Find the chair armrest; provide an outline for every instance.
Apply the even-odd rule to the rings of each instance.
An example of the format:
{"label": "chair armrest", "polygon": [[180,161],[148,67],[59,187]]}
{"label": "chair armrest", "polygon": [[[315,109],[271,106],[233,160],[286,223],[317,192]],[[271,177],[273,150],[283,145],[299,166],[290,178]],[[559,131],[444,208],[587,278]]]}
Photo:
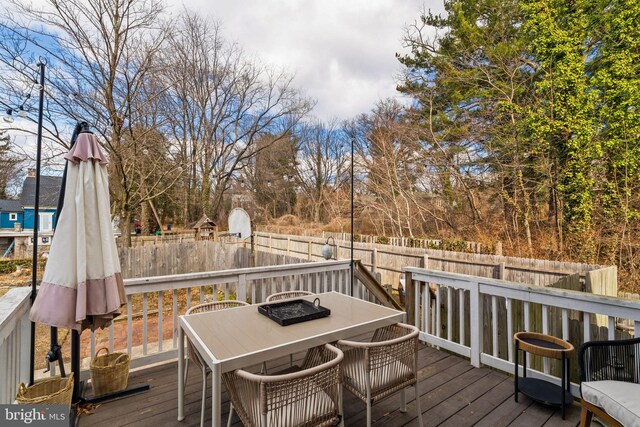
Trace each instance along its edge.
{"label": "chair armrest", "polygon": [[[323,363],[302,370],[280,375],[268,375],[256,374],[240,369],[236,370],[235,374],[239,377],[246,380],[258,383],[268,383],[285,382],[304,377],[310,376],[338,365],[342,362],[344,355],[341,350],[329,344],[324,344],[324,350],[329,353],[333,353],[333,358]],[[322,361],[319,357],[317,360]]]}
{"label": "chair armrest", "polygon": [[378,329],[374,334],[373,342],[364,342],[344,340],[337,341],[337,345],[339,346],[355,348],[369,348],[389,346],[415,338],[419,335],[419,330],[415,326],[399,323],[387,327]]}
{"label": "chair armrest", "polygon": [[591,341],[584,344],[580,349],[578,358],[580,366],[580,378],[581,382],[590,381],[598,381],[609,380],[631,382],[638,383],[640,375],[640,337],[635,339],[604,341]]}

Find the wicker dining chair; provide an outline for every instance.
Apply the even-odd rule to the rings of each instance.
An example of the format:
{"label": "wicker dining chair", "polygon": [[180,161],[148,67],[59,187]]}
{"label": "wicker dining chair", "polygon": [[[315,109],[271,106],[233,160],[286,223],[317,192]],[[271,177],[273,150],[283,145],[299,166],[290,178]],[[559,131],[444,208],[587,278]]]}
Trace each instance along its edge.
{"label": "wicker dining chair", "polygon": [[291,291],[287,291],[276,293],[270,295],[266,298],[266,302],[271,302],[300,297],[304,296],[313,295],[313,293],[308,291],[300,290],[293,290]]}
{"label": "wicker dining chair", "polygon": [[590,341],[583,344],[579,352],[581,404],[582,409],[580,427],[589,426],[594,414],[612,426],[623,426],[640,425],[640,401],[638,397],[640,393],[640,337],[632,339],[604,341]]}
{"label": "wicker dining chair", "polygon": [[[187,356],[185,368],[184,382],[185,388],[188,375],[189,363],[190,359],[195,365],[199,366],[202,372],[202,392],[201,415],[201,426],[205,425],[204,424],[206,388],[206,378],[210,371],[206,363],[202,358],[189,339],[187,339]],[[249,305],[249,304],[243,301],[233,300],[224,300],[220,301],[214,301],[194,306],[187,310],[186,315],[219,310]]]}
{"label": "wicker dining chair", "polygon": [[421,427],[423,423],[418,389],[417,370],[417,359],[419,330],[415,326],[399,323],[376,330],[370,342],[361,342],[341,340],[337,342],[338,348],[342,349],[345,355],[342,367],[342,386],[367,404],[367,426],[371,426],[371,405],[399,391],[401,392],[400,411],[406,413],[406,405],[405,388],[411,386],[415,387],[417,413]]}
{"label": "wicker dining chair", "polygon": [[[266,299],[266,302],[274,302],[283,300],[288,299],[296,298],[304,296],[313,295],[313,293],[308,291],[300,290],[293,290],[289,291],[285,291],[269,295]],[[263,362],[262,367],[262,373],[265,374],[267,373],[267,367],[266,362]],[[293,367],[293,354],[290,354],[290,367]]]}
{"label": "wicker dining chair", "polygon": [[341,420],[342,406],[339,366],[344,356],[341,350],[329,344],[308,350],[300,371],[279,375],[270,375],[254,374],[241,369],[223,374],[222,379],[232,402],[227,426],[231,425],[234,409],[245,427],[290,426],[330,426],[338,424]]}

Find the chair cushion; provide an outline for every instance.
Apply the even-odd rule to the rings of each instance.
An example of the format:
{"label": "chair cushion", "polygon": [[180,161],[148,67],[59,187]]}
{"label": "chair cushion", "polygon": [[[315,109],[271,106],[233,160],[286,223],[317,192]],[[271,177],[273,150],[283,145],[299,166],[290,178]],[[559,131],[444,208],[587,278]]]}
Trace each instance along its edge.
{"label": "chair cushion", "polygon": [[[395,385],[404,383],[415,376],[410,367],[398,361],[392,361],[392,362],[377,369],[371,371],[371,383],[372,397],[376,395],[378,391],[391,387]],[[364,395],[366,395],[366,385],[363,377],[350,378],[347,373],[350,370],[344,367],[343,371],[344,379]],[[351,363],[360,364],[364,361],[350,359],[346,363]],[[344,360],[348,360],[346,356]],[[343,361],[343,367],[345,364]]]}
{"label": "chair cushion", "polygon": [[[317,387],[317,391],[309,396],[297,401],[282,408],[277,409],[273,411],[273,415],[268,414],[268,426],[278,427],[282,425],[282,420],[286,419],[290,420],[286,425],[295,426],[306,424],[315,419],[330,419],[329,415],[337,409],[337,405],[331,399],[328,394]],[[316,408],[316,412],[309,416],[309,408]]]}
{"label": "chair cushion", "polygon": [[[267,414],[267,426],[272,427],[280,427],[281,425],[294,426],[307,424],[312,420],[324,419],[329,421],[337,412],[337,403],[334,403],[331,398],[327,393],[313,382],[306,391],[305,396],[291,403],[284,402],[284,406],[277,407]],[[246,394],[243,398],[242,406],[248,407],[260,405],[257,401],[251,402]],[[254,424],[250,425],[260,425],[260,419],[252,420]],[[260,399],[256,394],[255,399]],[[310,413],[313,409],[314,413]],[[289,401],[289,398],[284,399]]]}
{"label": "chair cushion", "polygon": [[582,398],[588,402],[603,409],[609,415],[625,426],[640,426],[640,384],[618,381],[591,381],[582,383]]}

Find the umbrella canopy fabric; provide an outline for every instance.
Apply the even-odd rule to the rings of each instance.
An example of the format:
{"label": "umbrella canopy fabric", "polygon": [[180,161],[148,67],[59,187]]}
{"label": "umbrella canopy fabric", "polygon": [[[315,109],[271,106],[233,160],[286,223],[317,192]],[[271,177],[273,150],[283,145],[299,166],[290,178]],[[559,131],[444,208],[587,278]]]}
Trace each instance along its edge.
{"label": "umbrella canopy fabric", "polygon": [[107,161],[94,135],[90,133],[80,133],[75,144],[65,158],[69,160],[63,207],[58,220],[41,286],[30,312],[31,321],[58,327],[73,329],[79,332],[88,328],[94,329],[107,327],[113,319],[120,314],[120,308],[126,301],[119,260],[111,221]]}

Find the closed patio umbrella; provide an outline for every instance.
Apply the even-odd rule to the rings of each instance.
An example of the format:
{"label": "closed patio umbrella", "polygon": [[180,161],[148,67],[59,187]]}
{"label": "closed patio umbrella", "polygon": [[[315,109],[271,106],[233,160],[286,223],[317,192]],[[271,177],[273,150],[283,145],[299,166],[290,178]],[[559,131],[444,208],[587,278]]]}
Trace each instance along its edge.
{"label": "closed patio umbrella", "polygon": [[72,329],[78,332],[88,328],[93,330],[107,326],[120,312],[120,308],[126,301],[117,250],[111,222],[107,161],[93,134],[89,132],[79,133],[76,143],[65,157],[69,161],[64,192],[64,203],[57,223],[41,285],[30,313],[30,320],[53,326]]}

